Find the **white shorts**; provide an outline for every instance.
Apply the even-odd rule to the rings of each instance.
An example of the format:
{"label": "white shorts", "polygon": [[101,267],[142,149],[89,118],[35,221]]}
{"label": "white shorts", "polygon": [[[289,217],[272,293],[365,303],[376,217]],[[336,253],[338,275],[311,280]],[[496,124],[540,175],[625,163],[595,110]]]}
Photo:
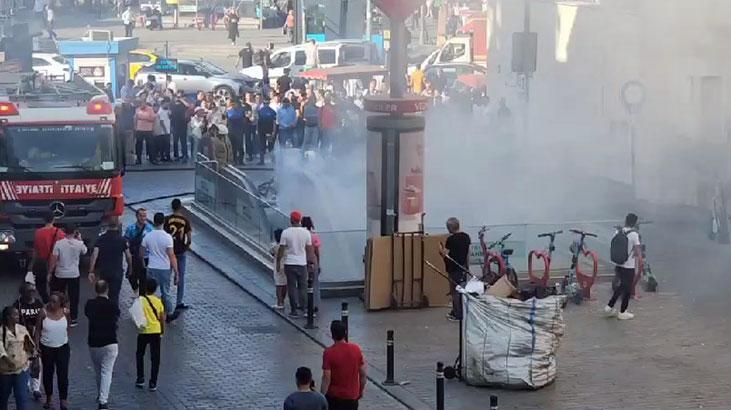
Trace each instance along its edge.
{"label": "white shorts", "polygon": [[275,286],[286,286],[287,284],[287,278],[282,268],[282,271],[278,272],[274,272],[273,274]]}

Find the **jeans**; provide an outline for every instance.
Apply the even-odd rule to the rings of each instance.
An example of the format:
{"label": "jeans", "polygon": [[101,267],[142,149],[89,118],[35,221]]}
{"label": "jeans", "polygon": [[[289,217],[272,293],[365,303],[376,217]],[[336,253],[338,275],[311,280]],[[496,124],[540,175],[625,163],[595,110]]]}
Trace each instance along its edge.
{"label": "jeans", "polygon": [[151,150],[150,140],[152,137],[152,132],[148,131],[135,131],[135,151],[137,163],[142,163],[143,148],[143,144],[147,144],[148,158],[150,155],[150,148]]}
{"label": "jeans", "polygon": [[318,138],[319,128],[315,126],[305,126],[304,140],[302,146],[302,150],[303,152],[316,150],[316,147]]}
{"label": "jeans", "polygon": [[35,277],[35,281],[37,290],[40,297],[44,304],[48,303],[49,297],[47,278],[48,272],[48,264],[47,260],[41,259],[39,258],[34,261],[32,268],[33,273]]}
{"label": "jeans", "polygon": [[77,320],[78,318],[79,303],[80,283],[80,277],[72,278],[58,278],[54,276],[51,279],[50,288],[52,292],[61,292],[67,295],[70,307],[70,314],[71,320]]}
{"label": "jeans", "polygon": [[165,309],[166,314],[172,314],[175,307],[173,304],[172,298],[170,292],[170,281],[172,273],[170,269],[156,269],[148,268],[148,277],[154,279],[158,285]]}
{"label": "jeans", "polygon": [[307,267],[298,265],[284,265],[284,271],[287,278],[287,290],[289,295],[290,307],[292,312],[296,312],[298,308],[302,309],[306,309],[307,293]]}
{"label": "jeans", "polygon": [[124,24],[125,32],[125,37],[132,37],[133,35],[133,26],[130,22],[130,24]]}
{"label": "jeans", "polygon": [[279,147],[285,148],[288,141],[294,147],[294,128],[285,128],[280,126],[279,131]]}
{"label": "jeans", "polygon": [[179,277],[177,288],[176,306],[182,305],[184,303],[185,285],[186,258],[186,253],[181,253],[183,254],[176,255],[178,265]]}
{"label": "jeans", "polygon": [[156,384],[158,376],[160,364],[160,356],[161,334],[139,334],[137,338],[136,363],[137,373],[137,380],[144,380],[145,373],[144,360],[146,349],[148,344],[150,345],[151,365],[151,374],[149,379],[151,384]]}
{"label": "jeans", "polygon": [[[462,297],[461,293],[457,291],[454,283],[450,283],[450,292],[452,300],[452,315],[458,319],[462,319]],[[463,272],[459,271],[460,272],[448,272],[450,279],[457,284],[464,287],[465,281],[465,276]]]}
{"label": "jeans", "polygon": [[118,355],[118,344],[114,343],[103,347],[90,347],[90,353],[96,376],[96,381],[98,392],[98,398],[100,405],[108,402],[113,371],[115,362]]}
{"label": "jeans", "polygon": [[194,137],[189,137],[190,153],[190,158],[191,158],[195,161],[197,157],[198,140]]}
{"label": "jeans", "polygon": [[0,410],[8,410],[8,402],[11,392],[13,393],[15,400],[17,410],[26,410],[29,408],[28,397],[28,387],[29,373],[27,369],[17,374],[0,374]]}
{"label": "jeans", "polygon": [[250,123],[245,126],[244,133],[245,147],[246,155],[249,161],[253,161],[253,156],[256,151],[256,127]]}
{"label": "jeans", "polygon": [[187,128],[187,127],[176,127],[174,126],[172,130],[173,132],[173,153],[175,158],[188,158]]}
{"label": "jeans", "polygon": [[618,298],[622,295],[622,300],[620,312],[625,312],[627,309],[632,290],[635,273],[635,269],[616,266],[615,271],[620,280],[620,286],[615,291],[608,304],[609,306],[613,308]]}
{"label": "jeans", "polygon": [[170,134],[163,134],[155,137],[156,155],[156,159],[163,161],[168,161],[171,159],[170,154]]}
{"label": "jeans", "polygon": [[54,348],[41,344],[40,349],[41,353],[43,384],[45,393],[47,397],[53,396],[53,379],[54,371],[56,374],[60,400],[66,400],[68,397],[68,375],[70,356],[70,349],[68,343],[60,347]]}

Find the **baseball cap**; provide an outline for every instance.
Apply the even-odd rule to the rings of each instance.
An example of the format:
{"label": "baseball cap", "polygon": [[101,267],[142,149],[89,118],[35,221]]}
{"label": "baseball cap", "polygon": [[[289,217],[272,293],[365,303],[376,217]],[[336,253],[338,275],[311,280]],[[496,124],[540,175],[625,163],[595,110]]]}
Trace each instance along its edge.
{"label": "baseball cap", "polygon": [[302,218],[302,214],[300,211],[294,210],[296,211],[292,211],[290,215],[290,219],[291,221],[296,223],[301,222]]}

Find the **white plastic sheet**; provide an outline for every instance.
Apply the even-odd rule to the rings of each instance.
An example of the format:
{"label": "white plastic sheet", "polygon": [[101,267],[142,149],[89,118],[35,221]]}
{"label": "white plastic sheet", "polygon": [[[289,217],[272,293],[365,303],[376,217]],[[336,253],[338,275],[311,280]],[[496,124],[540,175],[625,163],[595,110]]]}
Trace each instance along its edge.
{"label": "white plastic sheet", "polygon": [[464,295],[463,354],[463,377],[468,384],[476,386],[487,386],[522,389],[537,389],[545,386],[554,381],[557,375],[556,353],[565,327],[562,314],[562,296],[552,296],[542,299],[533,298],[526,301],[484,295],[480,296]]}
{"label": "white plastic sheet", "polygon": [[129,313],[131,318],[139,330],[147,326],[147,320],[143,308],[141,300],[143,298],[139,297],[134,300],[133,304],[129,307]]}

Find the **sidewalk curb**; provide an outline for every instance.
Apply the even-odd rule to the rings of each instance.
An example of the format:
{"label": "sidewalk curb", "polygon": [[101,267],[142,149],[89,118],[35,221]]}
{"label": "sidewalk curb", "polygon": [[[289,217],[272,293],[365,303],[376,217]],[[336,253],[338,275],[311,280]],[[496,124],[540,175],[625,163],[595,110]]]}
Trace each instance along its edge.
{"label": "sidewalk curb", "polygon": [[[218,273],[260,303],[267,309],[278,316],[312,341],[324,349],[329,341],[324,341],[316,336],[317,330],[310,332],[304,326],[271,307],[274,297],[273,293],[268,292],[252,282],[245,278],[236,277],[226,270],[222,268],[198,251],[194,242],[189,251],[214,271]],[[367,379],[376,387],[408,409],[426,409],[431,407],[400,386],[383,386],[381,382],[385,378],[385,374],[378,368],[368,362],[368,374]],[[143,201],[139,201],[133,205],[128,204],[124,206],[133,211],[137,211],[135,206],[165,198],[153,198]],[[256,259],[247,254],[246,257],[261,266]],[[223,235],[216,230],[209,227],[218,236]]]}

